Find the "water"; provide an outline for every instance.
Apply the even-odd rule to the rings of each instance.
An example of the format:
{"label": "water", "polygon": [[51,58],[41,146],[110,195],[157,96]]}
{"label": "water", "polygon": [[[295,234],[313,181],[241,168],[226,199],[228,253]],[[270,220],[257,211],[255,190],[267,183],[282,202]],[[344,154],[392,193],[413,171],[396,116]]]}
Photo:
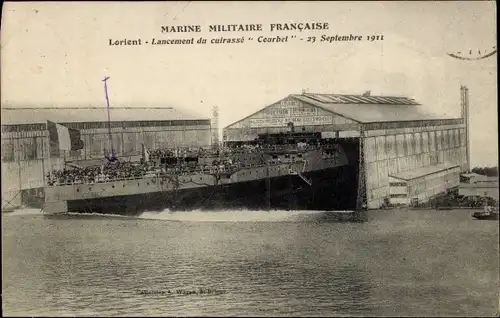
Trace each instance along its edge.
{"label": "water", "polygon": [[3,314],[10,316],[151,316],[156,315],[211,316],[382,316],[492,316],[498,308],[499,265],[498,222],[473,220],[469,211],[391,211],[369,212],[367,223],[332,223],[307,221],[312,214],[307,212],[259,212],[253,211],[229,212],[147,213],[138,218],[87,215],[52,219],[43,217],[37,210],[24,210],[2,215],[2,240],[3,262],[2,282]]}

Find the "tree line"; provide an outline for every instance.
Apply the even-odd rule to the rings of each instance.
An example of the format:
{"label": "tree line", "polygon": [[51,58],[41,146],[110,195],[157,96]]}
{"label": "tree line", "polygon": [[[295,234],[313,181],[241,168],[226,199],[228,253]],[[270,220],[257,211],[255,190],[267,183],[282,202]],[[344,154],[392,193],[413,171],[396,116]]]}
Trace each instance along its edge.
{"label": "tree line", "polygon": [[471,171],[471,172],[490,177],[498,177],[498,167],[474,167]]}

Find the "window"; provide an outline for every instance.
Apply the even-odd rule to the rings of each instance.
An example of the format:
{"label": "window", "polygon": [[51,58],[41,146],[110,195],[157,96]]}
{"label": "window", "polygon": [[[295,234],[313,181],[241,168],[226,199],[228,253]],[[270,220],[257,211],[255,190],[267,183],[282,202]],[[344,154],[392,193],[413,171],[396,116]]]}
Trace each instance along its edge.
{"label": "window", "polygon": [[405,194],[391,194],[390,197],[393,198],[405,198],[408,196]]}
{"label": "window", "polygon": [[402,187],[406,186],[406,183],[402,182],[392,182],[391,181],[390,186],[395,187]]}

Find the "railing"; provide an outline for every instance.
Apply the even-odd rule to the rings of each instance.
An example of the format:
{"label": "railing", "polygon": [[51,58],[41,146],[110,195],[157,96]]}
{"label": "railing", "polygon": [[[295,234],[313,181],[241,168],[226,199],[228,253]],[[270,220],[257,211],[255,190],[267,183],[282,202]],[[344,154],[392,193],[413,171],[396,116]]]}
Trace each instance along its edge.
{"label": "railing", "polygon": [[[200,151],[198,153],[191,151],[186,152],[185,155],[188,157],[192,157],[197,155],[198,157],[207,158],[222,156],[225,156],[233,154],[243,154],[260,152],[264,153],[283,152],[303,152],[326,149],[337,149],[332,145],[325,145],[321,146],[306,146],[302,147],[292,146],[273,146],[267,147],[245,148],[236,148],[220,149],[218,153],[211,149]],[[150,153],[150,158],[154,159],[167,158],[183,158],[184,154],[176,154],[171,150],[164,150],[170,154],[166,156],[161,154]]]}
{"label": "railing", "polygon": [[107,180],[96,180],[93,182],[82,180],[82,182],[54,182],[57,183],[49,186],[80,185],[78,184],[90,184],[109,183],[123,181],[139,180],[149,178],[155,178],[183,176],[194,174],[202,174],[211,175],[225,173],[223,174],[229,173],[233,174],[243,169],[256,168],[264,168],[268,166],[278,166],[293,163],[299,163],[306,160],[302,159],[301,160],[277,162],[260,164],[235,165],[222,167],[214,167],[199,169],[178,170],[163,172],[149,172],[150,175],[146,174],[135,177],[136,176],[121,178],[110,178]]}

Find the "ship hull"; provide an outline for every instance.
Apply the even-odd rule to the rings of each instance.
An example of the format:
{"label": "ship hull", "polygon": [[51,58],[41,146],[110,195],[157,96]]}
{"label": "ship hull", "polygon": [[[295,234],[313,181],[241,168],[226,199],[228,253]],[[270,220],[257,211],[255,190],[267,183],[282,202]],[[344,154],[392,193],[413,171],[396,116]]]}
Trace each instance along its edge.
{"label": "ship hull", "polygon": [[356,202],[357,175],[354,168],[348,165],[339,167],[309,172],[303,175],[312,182],[310,186],[298,175],[288,175],[273,178],[198,188],[148,193],[80,200],[73,200],[67,201],[67,212],[115,214],[120,215],[138,215],[147,211],[180,211],[207,210],[211,211],[244,209],[253,210],[321,210],[325,211],[354,209]]}

